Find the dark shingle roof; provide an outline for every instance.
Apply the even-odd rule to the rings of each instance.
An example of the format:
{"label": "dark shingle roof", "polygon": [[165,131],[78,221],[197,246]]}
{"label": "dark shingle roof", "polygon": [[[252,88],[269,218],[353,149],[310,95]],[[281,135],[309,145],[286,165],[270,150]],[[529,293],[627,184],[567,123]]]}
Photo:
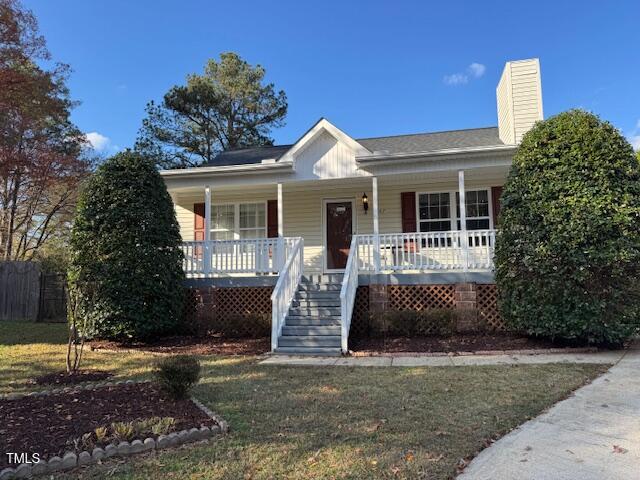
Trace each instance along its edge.
{"label": "dark shingle roof", "polygon": [[[356,139],[359,143],[372,152],[383,152],[391,154],[402,153],[427,152],[446,149],[500,146],[505,144],[499,139],[498,127],[483,128],[426,133]],[[220,166],[254,164],[261,163],[262,160],[278,158],[289,150],[293,145],[274,146],[247,148],[222,152],[207,164],[211,166]]]}
{"label": "dark shingle roof", "polygon": [[446,149],[461,148],[466,148],[503,145],[503,142],[499,139],[497,127],[483,128],[427,133],[358,139],[359,143],[372,152],[387,152],[391,154],[399,153],[428,152]]}
{"label": "dark shingle roof", "polygon": [[210,166],[219,166],[240,165],[261,163],[262,160],[272,159],[276,159],[290,149],[292,145],[282,145],[278,146],[273,146],[246,148],[241,149],[224,151],[219,154],[206,165]]}

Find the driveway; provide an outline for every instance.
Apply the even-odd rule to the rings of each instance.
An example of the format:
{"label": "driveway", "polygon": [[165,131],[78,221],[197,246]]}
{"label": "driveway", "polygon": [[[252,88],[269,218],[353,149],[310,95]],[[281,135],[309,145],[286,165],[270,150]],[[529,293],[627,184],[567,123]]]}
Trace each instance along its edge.
{"label": "driveway", "polygon": [[640,480],[640,346],[637,342],[608,372],[567,399],[557,404],[546,413],[516,429],[479,454],[458,478],[458,480],[597,480]]}

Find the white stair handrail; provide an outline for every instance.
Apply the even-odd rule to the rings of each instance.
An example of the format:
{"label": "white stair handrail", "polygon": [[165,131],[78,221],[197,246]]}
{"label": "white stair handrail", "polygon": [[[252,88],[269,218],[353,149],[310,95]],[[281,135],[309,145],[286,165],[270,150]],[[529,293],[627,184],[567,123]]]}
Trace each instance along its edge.
{"label": "white stair handrail", "polygon": [[341,315],[341,349],[343,353],[348,353],[348,340],[351,320],[358,284],[358,272],[359,268],[358,253],[358,235],[353,235],[340,293]]}
{"label": "white stair handrail", "polygon": [[304,264],[304,242],[303,238],[299,237],[295,241],[284,265],[279,273],[279,277],[275,287],[271,296],[272,306],[272,319],[271,348],[273,352],[278,346],[278,339],[281,334],[285,320],[301,280],[303,274]]}

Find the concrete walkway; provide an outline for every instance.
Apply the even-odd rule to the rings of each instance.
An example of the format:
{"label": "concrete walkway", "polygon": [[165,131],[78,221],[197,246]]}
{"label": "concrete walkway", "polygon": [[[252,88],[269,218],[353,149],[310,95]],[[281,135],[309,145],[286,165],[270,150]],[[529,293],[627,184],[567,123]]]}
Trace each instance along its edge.
{"label": "concrete walkway", "polygon": [[621,360],[605,374],[537,418],[522,425],[479,454],[457,479],[464,480],[640,480],[640,348],[637,344],[634,349],[628,351]]}
{"label": "concrete walkway", "polygon": [[316,366],[370,366],[382,367],[387,366],[410,367],[419,367],[491,365],[535,364],[554,363],[590,363],[613,364],[619,361],[624,354],[623,350],[606,352],[565,354],[561,353],[510,355],[479,355],[430,357],[420,356],[368,357],[321,357],[272,355],[259,363],[265,365]]}

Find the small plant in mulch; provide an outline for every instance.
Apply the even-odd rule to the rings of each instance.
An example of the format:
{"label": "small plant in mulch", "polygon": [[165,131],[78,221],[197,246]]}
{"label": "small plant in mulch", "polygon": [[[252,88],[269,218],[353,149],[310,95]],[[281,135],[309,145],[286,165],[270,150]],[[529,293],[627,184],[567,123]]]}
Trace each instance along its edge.
{"label": "small plant in mulch", "polygon": [[119,443],[125,441],[130,441],[136,438],[144,438],[153,436],[165,435],[176,430],[176,419],[173,417],[152,417],[134,421],[122,422],[113,422],[109,425],[95,428],[93,432],[86,433],[79,437],[74,439],[67,444],[68,448],[78,451],[92,451],[94,447],[104,446],[110,443]]}
{"label": "small plant in mulch", "polygon": [[177,400],[187,398],[193,386],[199,381],[201,368],[197,358],[189,355],[178,355],[159,359],[156,363],[156,367],[154,371],[154,375],[161,389],[172,398]]}
{"label": "small plant in mulch", "polygon": [[[0,443],[3,449],[10,452],[37,452],[45,459],[62,455],[70,450],[81,451],[91,451],[93,447],[116,443],[127,438],[142,439],[187,429],[216,425],[216,421],[210,417],[189,399],[173,400],[154,383],[146,382],[129,384],[109,385],[91,389],[80,389],[69,392],[57,391],[46,395],[26,396],[15,399],[0,399]],[[6,456],[0,454],[0,469],[10,466]]]}

